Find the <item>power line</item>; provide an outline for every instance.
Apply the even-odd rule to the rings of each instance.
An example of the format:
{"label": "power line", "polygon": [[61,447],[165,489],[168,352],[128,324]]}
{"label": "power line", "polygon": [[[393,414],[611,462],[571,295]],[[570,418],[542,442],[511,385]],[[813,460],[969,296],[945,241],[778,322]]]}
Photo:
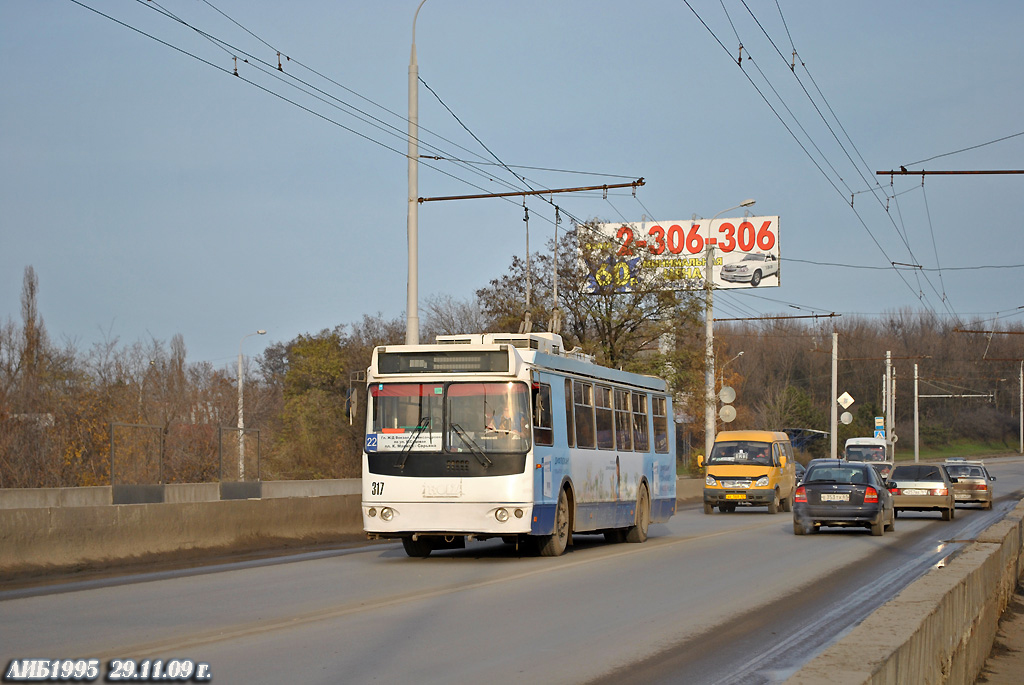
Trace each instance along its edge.
{"label": "power line", "polygon": [[887,271],[894,267],[898,269],[901,265],[907,270],[913,270],[934,272],[951,271],[983,270],[990,269],[1007,269],[1024,268],[1024,264],[998,265],[986,265],[955,267],[940,267],[936,268],[924,267],[917,265],[905,265],[894,261],[890,267],[883,266],[857,265],[807,260],[787,257],[785,261],[789,261],[813,265],[868,270],[880,270]]}
{"label": "power line", "polygon": [[950,152],[937,155],[924,159],[915,161],[901,167],[924,163],[936,159],[983,147],[989,145],[1007,140],[1024,135],[1024,132],[1018,132],[1001,138]]}

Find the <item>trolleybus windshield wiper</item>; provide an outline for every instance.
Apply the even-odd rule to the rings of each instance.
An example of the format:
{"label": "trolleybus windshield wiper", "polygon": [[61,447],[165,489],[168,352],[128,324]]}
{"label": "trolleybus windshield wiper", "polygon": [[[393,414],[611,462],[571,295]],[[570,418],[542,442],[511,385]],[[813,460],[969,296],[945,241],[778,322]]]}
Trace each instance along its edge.
{"label": "trolleybus windshield wiper", "polygon": [[410,437],[403,448],[397,467],[401,470],[403,470],[409,454],[416,441],[431,421],[429,414],[421,418],[415,432]]}
{"label": "trolleybus windshield wiper", "polygon": [[493,463],[486,455],[483,450],[479,447],[459,424],[453,423],[450,425],[458,436],[477,458],[480,464],[485,467],[491,466]]}

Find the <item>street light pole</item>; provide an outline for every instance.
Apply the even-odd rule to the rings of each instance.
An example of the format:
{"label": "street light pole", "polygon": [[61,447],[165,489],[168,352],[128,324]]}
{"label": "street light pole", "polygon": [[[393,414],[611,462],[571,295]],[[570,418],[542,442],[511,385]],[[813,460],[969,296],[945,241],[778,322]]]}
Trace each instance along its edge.
{"label": "street light pole", "polygon": [[244,436],[244,380],[243,367],[242,344],[246,338],[256,335],[262,335],[266,334],[266,330],[260,329],[253,333],[250,333],[242,337],[239,344],[238,365],[238,474],[239,482],[244,482],[244,455],[245,451]]}
{"label": "street light pole", "polygon": [[739,353],[730,359],[723,363],[723,364],[719,370],[719,384],[724,386],[724,371],[728,364],[734,361],[743,355],[745,351],[740,351]]}
{"label": "street light pole", "polygon": [[415,41],[415,26],[419,11],[427,0],[422,0],[416,10],[413,23],[410,61],[408,73],[408,151],[407,155],[408,177],[407,228],[408,250],[407,317],[406,344],[419,344],[418,293],[418,68]]}
{"label": "street light pole", "polygon": [[[714,388],[715,382],[713,344],[713,283],[712,279],[713,259],[713,247],[711,243],[706,241],[705,287],[706,291],[706,323],[705,370],[705,458],[710,456],[715,436],[715,395]],[[748,199],[736,206],[723,210],[712,217],[708,229],[708,236],[712,236],[714,220],[726,212],[743,207],[748,207],[755,204],[755,199]]]}

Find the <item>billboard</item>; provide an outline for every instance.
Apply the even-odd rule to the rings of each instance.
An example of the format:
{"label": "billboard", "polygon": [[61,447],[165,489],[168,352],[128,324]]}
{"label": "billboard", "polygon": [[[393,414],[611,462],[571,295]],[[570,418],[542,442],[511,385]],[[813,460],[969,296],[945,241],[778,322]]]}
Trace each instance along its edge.
{"label": "billboard", "polygon": [[626,292],[640,290],[688,290],[704,288],[708,247],[712,254],[711,280],[715,289],[780,286],[779,216],[760,216],[731,219],[715,219],[713,228],[708,220],[657,222],[608,223],[592,225],[593,230],[580,232],[581,258],[592,265],[589,292]]}

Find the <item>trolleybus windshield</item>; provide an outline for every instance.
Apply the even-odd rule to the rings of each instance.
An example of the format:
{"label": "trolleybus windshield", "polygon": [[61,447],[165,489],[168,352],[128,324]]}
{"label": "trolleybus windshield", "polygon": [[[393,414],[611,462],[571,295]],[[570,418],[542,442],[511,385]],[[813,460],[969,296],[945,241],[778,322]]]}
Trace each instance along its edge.
{"label": "trolleybus windshield", "polygon": [[516,382],[436,383],[394,383],[371,385],[372,430],[376,437],[376,452],[419,452],[492,453],[524,452],[530,448],[530,394],[526,383]]}

